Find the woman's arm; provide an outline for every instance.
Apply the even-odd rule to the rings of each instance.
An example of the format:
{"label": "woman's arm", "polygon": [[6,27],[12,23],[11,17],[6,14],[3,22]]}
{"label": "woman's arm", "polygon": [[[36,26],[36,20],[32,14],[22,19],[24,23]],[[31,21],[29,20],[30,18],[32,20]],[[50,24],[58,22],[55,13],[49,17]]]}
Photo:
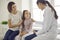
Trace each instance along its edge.
{"label": "woman's arm", "polygon": [[18,26],[22,26],[21,25],[23,21],[24,20],[20,20],[17,24]]}
{"label": "woman's arm", "polygon": [[11,20],[10,18],[8,21],[8,24],[9,28],[13,28],[21,25],[22,24],[22,20],[20,21],[19,22],[19,23],[12,25]]}

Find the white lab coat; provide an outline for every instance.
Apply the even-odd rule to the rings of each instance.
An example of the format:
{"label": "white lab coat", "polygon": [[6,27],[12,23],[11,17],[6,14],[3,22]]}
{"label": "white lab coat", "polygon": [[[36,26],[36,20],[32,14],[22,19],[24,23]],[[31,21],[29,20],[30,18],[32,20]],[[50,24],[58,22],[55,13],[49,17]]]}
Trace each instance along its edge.
{"label": "white lab coat", "polygon": [[45,9],[44,13],[43,17],[44,16],[43,26],[42,30],[41,30],[36,33],[37,35],[38,36],[32,39],[33,40],[55,40],[55,39],[57,35],[57,31],[56,33],[57,27],[57,21],[54,16],[54,11],[52,11],[50,7],[47,6]]}

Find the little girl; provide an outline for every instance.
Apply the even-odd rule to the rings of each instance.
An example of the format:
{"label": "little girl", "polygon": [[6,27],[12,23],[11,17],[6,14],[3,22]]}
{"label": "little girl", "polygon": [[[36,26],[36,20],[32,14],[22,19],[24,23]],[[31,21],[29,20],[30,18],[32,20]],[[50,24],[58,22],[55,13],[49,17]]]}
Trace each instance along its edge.
{"label": "little girl", "polygon": [[[22,20],[23,20],[22,24],[22,28],[20,34],[20,36],[22,36],[29,33],[31,30],[32,32],[32,22],[36,22],[31,18],[31,14],[28,10],[24,10],[23,13]],[[34,31],[33,30],[33,32],[34,32]]]}

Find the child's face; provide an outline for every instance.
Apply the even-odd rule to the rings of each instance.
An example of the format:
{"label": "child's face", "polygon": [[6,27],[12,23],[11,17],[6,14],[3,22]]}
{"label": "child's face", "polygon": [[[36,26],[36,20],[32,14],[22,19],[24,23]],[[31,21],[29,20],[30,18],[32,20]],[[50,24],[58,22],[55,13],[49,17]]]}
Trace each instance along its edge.
{"label": "child's face", "polygon": [[30,17],[31,16],[29,11],[25,11],[25,15],[24,15],[26,19],[29,19]]}

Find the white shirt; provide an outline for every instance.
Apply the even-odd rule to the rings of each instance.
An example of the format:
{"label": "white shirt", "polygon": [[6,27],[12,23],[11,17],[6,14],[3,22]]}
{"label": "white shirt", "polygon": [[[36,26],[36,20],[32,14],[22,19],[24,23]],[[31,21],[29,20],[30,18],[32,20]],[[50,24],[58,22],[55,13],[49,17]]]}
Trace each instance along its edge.
{"label": "white shirt", "polygon": [[54,11],[48,6],[47,5],[44,12],[44,16],[43,14],[44,17],[43,24],[42,28],[43,26],[42,30],[41,30],[36,33],[37,35],[38,36],[32,39],[33,40],[55,40],[57,35],[57,19],[55,19],[54,15]]}
{"label": "white shirt", "polygon": [[[22,13],[18,11],[15,15],[11,13],[9,15],[9,19],[11,19],[11,21],[12,25],[17,24],[21,19]],[[14,31],[17,30],[19,30],[19,27],[16,27],[12,28],[8,28]]]}
{"label": "white shirt", "polygon": [[45,9],[44,13],[43,17],[44,16],[43,26],[42,30],[39,31],[35,34],[39,35],[43,34],[47,34],[52,35],[50,34],[55,34],[57,29],[57,21],[54,16],[54,12],[48,5]]}

